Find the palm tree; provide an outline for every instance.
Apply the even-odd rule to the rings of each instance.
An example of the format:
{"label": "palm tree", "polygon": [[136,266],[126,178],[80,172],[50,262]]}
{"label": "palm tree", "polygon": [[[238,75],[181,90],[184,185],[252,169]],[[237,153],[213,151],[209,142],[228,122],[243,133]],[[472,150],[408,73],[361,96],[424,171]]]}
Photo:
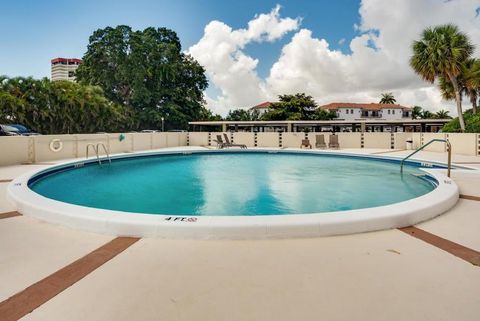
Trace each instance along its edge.
{"label": "palm tree", "polygon": [[440,110],[435,113],[434,118],[440,119],[444,119],[451,118],[449,115],[449,111],[444,110]]}
{"label": "palm tree", "polygon": [[[472,112],[475,113],[477,112],[477,101],[479,96],[480,88],[480,59],[469,58],[461,67],[461,72],[457,79],[460,90],[460,99],[462,100],[464,95],[468,97],[472,105]],[[451,100],[455,99],[455,95],[454,91],[453,86],[449,80],[444,77],[439,77],[439,85],[443,98],[447,100]]]}
{"label": "palm tree", "polygon": [[[461,73],[458,77],[458,83],[460,90],[460,99],[462,100],[464,95],[469,97],[470,101],[472,105],[472,112],[475,113],[477,112],[477,101],[479,96],[480,88],[480,59],[469,58],[462,66]],[[451,100],[455,99],[455,95],[454,91],[453,86],[449,80],[444,77],[439,77],[439,85],[442,95],[445,100]]]}
{"label": "palm tree", "polygon": [[390,93],[382,93],[381,96],[382,97],[379,103],[382,104],[394,104],[396,103],[396,99],[394,98],[393,93],[389,92]]}
{"label": "palm tree", "polygon": [[458,77],[461,72],[461,67],[473,52],[474,48],[469,39],[464,33],[460,32],[457,26],[450,24],[425,29],[422,34],[422,39],[413,43],[413,55],[410,60],[410,64],[416,73],[418,73],[423,79],[432,83],[440,76],[447,78],[452,84],[455,97],[461,130],[465,132],[465,124],[462,111],[461,98],[461,89],[458,83]]}
{"label": "palm tree", "polygon": [[[442,76],[439,79],[438,83],[441,94],[443,99],[448,100],[455,100],[455,94],[453,86],[450,81],[446,78]],[[460,98],[462,101],[464,87],[463,83],[463,79],[460,79],[460,76],[458,79],[459,87],[462,88]]]}
{"label": "palm tree", "polygon": [[423,110],[423,112],[421,114],[421,118],[424,119],[430,119],[434,118],[434,114],[431,112],[427,110]]}
{"label": "palm tree", "polygon": [[477,102],[480,95],[480,59],[471,58],[466,61],[462,69],[462,74],[464,81],[464,89],[465,93],[470,99],[472,106],[472,112],[475,113],[477,112]]}
{"label": "palm tree", "polygon": [[414,106],[412,109],[412,119],[416,119],[421,118],[422,111],[422,107],[418,106]]}

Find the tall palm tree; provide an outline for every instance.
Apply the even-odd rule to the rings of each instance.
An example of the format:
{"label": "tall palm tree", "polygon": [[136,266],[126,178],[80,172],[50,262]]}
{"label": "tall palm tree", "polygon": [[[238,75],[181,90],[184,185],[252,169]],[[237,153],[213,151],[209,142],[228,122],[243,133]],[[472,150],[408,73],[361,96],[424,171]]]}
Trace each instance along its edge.
{"label": "tall palm tree", "polygon": [[396,103],[396,99],[394,98],[393,93],[389,92],[390,93],[382,93],[381,96],[382,97],[379,103],[382,104],[394,104]]}
{"label": "tall palm tree", "polygon": [[410,65],[423,79],[432,83],[439,77],[442,76],[449,79],[453,87],[461,130],[465,132],[465,124],[462,110],[461,93],[461,89],[458,83],[458,77],[461,72],[461,67],[473,52],[474,48],[466,34],[460,32],[457,26],[450,24],[425,29],[422,34],[422,38],[418,41],[414,41],[413,46],[413,55],[410,60]]}
{"label": "tall palm tree", "polygon": [[[477,101],[479,96],[480,88],[480,59],[470,58],[461,66],[461,72],[457,79],[460,90],[460,99],[462,100],[464,95],[468,97],[472,105],[472,109],[473,113],[477,113]],[[455,96],[454,89],[452,84],[447,78],[443,77],[439,77],[439,87],[441,91],[443,98],[447,100],[454,100]]]}
{"label": "tall palm tree", "polygon": [[465,93],[470,99],[472,106],[472,112],[475,113],[477,112],[477,102],[480,95],[480,59],[471,58],[466,61],[463,67],[462,72],[463,77],[464,81]]}
{"label": "tall palm tree", "polygon": [[[441,94],[443,99],[448,100],[455,100],[455,94],[453,86],[449,80],[449,79],[442,76],[439,79],[438,83]],[[458,78],[459,87],[461,88],[461,92],[460,99],[462,99],[464,92],[463,93],[464,90],[463,79]]]}

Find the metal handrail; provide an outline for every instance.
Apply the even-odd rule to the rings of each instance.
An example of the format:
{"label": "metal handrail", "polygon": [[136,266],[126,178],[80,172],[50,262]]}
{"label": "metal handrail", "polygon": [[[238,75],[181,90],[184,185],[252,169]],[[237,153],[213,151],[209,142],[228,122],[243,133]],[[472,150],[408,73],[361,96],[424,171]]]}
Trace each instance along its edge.
{"label": "metal handrail", "polygon": [[92,147],[95,155],[96,155],[99,165],[101,165],[101,160],[99,156],[99,147],[102,146],[105,153],[106,154],[110,164],[111,164],[111,159],[108,150],[105,145],[104,143],[98,143],[95,145],[91,143],[86,145],[86,159],[88,159],[89,155],[89,147]]}
{"label": "metal handrail", "polygon": [[447,176],[450,177],[451,169],[451,150],[452,152],[451,143],[446,139],[432,139],[426,144],[422,146],[401,160],[400,172],[403,173],[403,167],[405,160],[406,160],[418,152],[422,150],[429,145],[434,142],[443,142],[447,144],[448,159]]}
{"label": "metal handrail", "polygon": [[86,159],[88,159],[89,153],[88,155],[89,149],[89,147],[92,147],[95,155],[98,155],[98,153],[95,145],[91,143],[90,143],[86,145]]}
{"label": "metal handrail", "polygon": [[97,143],[96,147],[97,151],[97,157],[99,153],[99,146],[102,146],[105,153],[110,164],[111,164],[111,159],[108,151],[105,144],[100,142],[101,143]]}

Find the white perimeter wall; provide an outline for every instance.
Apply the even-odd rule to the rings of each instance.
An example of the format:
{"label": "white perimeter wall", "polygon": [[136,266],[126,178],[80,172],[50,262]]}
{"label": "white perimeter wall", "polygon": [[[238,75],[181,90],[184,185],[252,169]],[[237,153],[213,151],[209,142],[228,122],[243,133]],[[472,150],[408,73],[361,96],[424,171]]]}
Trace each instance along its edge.
{"label": "white perimeter wall", "polygon": [[[46,162],[54,160],[84,157],[87,144],[91,143],[95,144],[100,142],[106,145],[111,154],[180,146],[216,146],[215,140],[217,135],[223,135],[223,133],[215,132],[184,132],[180,133],[127,133],[124,140],[119,140],[120,133],[103,134],[53,135],[47,135],[27,137],[0,137],[0,166],[24,163]],[[413,139],[413,148],[417,148],[436,138],[447,139],[451,142],[454,154],[480,156],[480,134],[412,133],[338,133],[340,148],[367,148],[390,149],[406,149],[406,139]],[[233,143],[244,144],[250,147],[296,148],[300,147],[302,139],[308,138],[315,149],[316,135],[324,135],[324,140],[328,146],[330,133],[312,133],[294,132],[283,133],[263,132],[259,133],[237,132],[226,133]],[[428,151],[441,152],[447,151],[444,143],[435,143],[424,149]],[[59,139],[63,144],[62,150],[58,152],[51,151],[49,147],[50,143],[53,139]]]}
{"label": "white perimeter wall", "polygon": [[[51,135],[11,137],[0,136],[0,166],[13,164],[46,162],[54,160],[76,158],[86,156],[86,145],[91,144],[104,143],[111,154],[129,152],[187,145],[187,132],[183,133],[131,133],[123,134],[124,140],[120,141],[120,133],[104,134]],[[64,146],[60,151],[55,152],[50,149],[50,144],[53,139],[59,139]],[[89,156],[93,156],[93,151],[90,147]],[[100,154],[104,154],[102,149],[100,147]]]}

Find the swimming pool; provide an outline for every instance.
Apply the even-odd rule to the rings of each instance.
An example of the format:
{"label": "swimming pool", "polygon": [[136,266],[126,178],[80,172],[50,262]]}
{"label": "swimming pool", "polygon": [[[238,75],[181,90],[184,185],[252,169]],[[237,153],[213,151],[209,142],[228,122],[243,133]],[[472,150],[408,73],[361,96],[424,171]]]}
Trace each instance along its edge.
{"label": "swimming pool", "polygon": [[[407,214],[414,209],[423,208],[424,213],[415,215],[422,218],[439,214],[452,206],[458,197],[458,189],[452,181],[438,174],[426,174],[418,162],[409,162],[401,175],[397,159],[302,151],[255,150],[245,151],[200,151],[161,153],[148,153],[114,158],[111,164],[106,163],[99,165],[95,162],[68,163],[35,173],[12,185],[11,198],[28,213],[32,212],[32,203],[37,212],[48,212],[47,216],[63,223],[65,216],[70,217],[69,226],[73,222],[91,223],[92,220],[101,223],[94,229],[103,231],[115,221],[123,227],[114,234],[146,236],[134,229],[146,224],[156,226],[147,236],[163,234],[158,231],[169,225],[188,224],[187,230],[208,226],[207,232],[202,232],[204,237],[217,236],[215,226],[232,231],[245,225],[259,229],[265,234],[278,233],[278,226],[302,227],[320,234],[319,221],[332,222],[345,215],[351,222],[363,222],[364,230],[372,230],[365,223],[365,214],[375,221],[383,221],[387,215],[395,217],[394,222],[405,224],[396,215],[399,205]],[[26,202],[19,190],[23,190],[33,202]],[[438,197],[447,187],[448,197]],[[437,194],[436,201],[430,200],[432,194]],[[442,166],[432,164],[426,164],[429,168]]]}
{"label": "swimming pool", "polygon": [[29,187],[38,194],[56,200],[78,205],[119,211],[157,214],[206,216],[213,215],[277,215],[341,211],[385,205],[403,201],[423,195],[434,189],[433,182],[414,175],[425,174],[413,166],[406,166],[404,174],[400,174],[398,164],[375,159],[364,159],[331,155],[321,155],[286,153],[237,153],[221,152],[217,153],[166,155],[118,160],[110,164],[85,166],[78,168],[71,168],[33,179],[29,183]]}

